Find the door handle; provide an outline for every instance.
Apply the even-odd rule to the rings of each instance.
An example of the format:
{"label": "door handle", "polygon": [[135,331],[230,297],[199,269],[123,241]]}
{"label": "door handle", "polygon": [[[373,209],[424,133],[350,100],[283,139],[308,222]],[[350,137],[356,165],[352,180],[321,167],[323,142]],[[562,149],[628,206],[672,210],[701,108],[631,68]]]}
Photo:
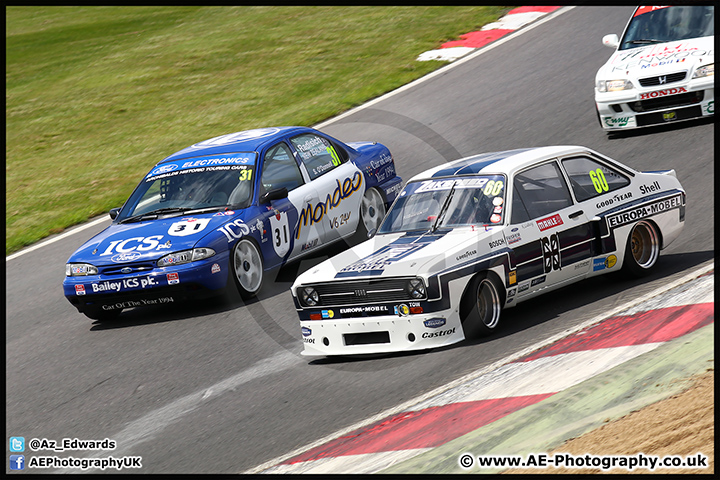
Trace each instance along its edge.
{"label": "door handle", "polygon": [[568,215],[569,218],[575,218],[583,214],[584,213],[581,209],[580,211],[575,212]]}

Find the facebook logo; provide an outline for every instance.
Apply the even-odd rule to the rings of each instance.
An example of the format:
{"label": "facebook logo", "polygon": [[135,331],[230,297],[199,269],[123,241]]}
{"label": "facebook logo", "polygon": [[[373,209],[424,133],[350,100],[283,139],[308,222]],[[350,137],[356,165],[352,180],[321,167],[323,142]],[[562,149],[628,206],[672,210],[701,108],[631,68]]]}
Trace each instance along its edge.
{"label": "facebook logo", "polygon": [[10,443],[9,447],[10,451],[15,452],[23,452],[25,448],[25,442],[24,437],[10,437]]}
{"label": "facebook logo", "polygon": [[24,455],[11,455],[10,458],[10,469],[13,470],[23,470],[25,461],[24,459]]}

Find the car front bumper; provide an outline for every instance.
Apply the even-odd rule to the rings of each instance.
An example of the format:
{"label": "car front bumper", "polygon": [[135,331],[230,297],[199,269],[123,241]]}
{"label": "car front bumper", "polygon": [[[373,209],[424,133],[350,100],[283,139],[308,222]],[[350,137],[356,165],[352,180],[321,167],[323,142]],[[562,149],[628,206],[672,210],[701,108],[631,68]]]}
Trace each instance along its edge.
{"label": "car front bumper", "polygon": [[459,319],[449,311],[404,316],[390,315],[350,318],[335,318],[301,321],[301,328],[304,347],[303,355],[319,355],[324,356],[399,352],[428,349],[457,343],[465,338]]}
{"label": "car front bumper", "polygon": [[595,100],[600,123],[605,131],[613,131],[660,125],[677,121],[706,117],[714,115],[714,76],[709,79],[697,79],[690,82],[614,92],[595,93]]}
{"label": "car front bumper", "polygon": [[216,295],[226,287],[228,276],[228,255],[226,254],[182,265],[155,269],[147,272],[138,272],[125,275],[111,275],[103,274],[88,276],[65,277],[63,284],[64,295],[81,313],[90,310],[114,311],[129,308],[171,303],[184,300],[200,298]]}

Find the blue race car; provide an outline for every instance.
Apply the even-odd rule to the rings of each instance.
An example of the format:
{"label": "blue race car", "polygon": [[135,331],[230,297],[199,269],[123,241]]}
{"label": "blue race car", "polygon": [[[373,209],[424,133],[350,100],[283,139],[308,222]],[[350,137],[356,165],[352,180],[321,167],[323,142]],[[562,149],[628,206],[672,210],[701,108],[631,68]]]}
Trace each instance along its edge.
{"label": "blue race car", "polygon": [[122,207],[111,210],[112,224],[80,247],[68,260],[63,288],[66,299],[90,319],[103,320],[114,318],[124,309],[218,295],[234,284],[243,298],[253,297],[261,288],[265,272],[341,239],[366,239],[374,233],[402,186],[402,179],[396,175],[393,158],[388,148],[375,142],[355,142],[346,144],[316,130],[304,127],[275,127],[237,132],[202,141],[165,158],[150,170]]}

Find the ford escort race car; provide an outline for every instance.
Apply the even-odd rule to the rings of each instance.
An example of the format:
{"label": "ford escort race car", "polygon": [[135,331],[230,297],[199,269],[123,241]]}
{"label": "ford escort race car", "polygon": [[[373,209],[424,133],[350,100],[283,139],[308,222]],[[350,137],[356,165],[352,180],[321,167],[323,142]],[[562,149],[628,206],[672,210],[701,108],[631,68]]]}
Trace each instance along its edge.
{"label": "ford escort race car", "polygon": [[402,186],[390,152],[385,146],[374,142],[343,143],[314,129],[302,127],[279,127],[245,131],[221,136],[197,143],[165,158],[152,168],[121,208],[111,210],[112,224],[80,247],[68,260],[63,288],[66,298],[81,312],[93,319],[113,318],[126,308],[165,303],[222,293],[226,287],[236,287],[244,298],[259,292],[266,271],[314,251],[327,244],[353,236],[364,240],[376,230],[386,211]]}
{"label": "ford escort race car", "polygon": [[657,263],[659,252],[677,238],[684,224],[686,195],[674,171],[638,172],[592,150],[578,146],[554,146],[475,155],[433,168],[414,177],[405,185],[374,237],[309,269],[297,278],[291,290],[299,317],[305,355],[339,355],[418,350],[446,345],[497,331],[502,309],[582,279],[622,269],[634,275],[646,275]]}
{"label": "ford escort race car", "polygon": [[615,53],[597,73],[595,80],[595,98],[598,120],[606,132],[637,128],[714,115],[714,5],[683,6],[641,6],[636,9],[626,28],[620,41],[615,33],[603,37],[603,44],[616,49]]}

